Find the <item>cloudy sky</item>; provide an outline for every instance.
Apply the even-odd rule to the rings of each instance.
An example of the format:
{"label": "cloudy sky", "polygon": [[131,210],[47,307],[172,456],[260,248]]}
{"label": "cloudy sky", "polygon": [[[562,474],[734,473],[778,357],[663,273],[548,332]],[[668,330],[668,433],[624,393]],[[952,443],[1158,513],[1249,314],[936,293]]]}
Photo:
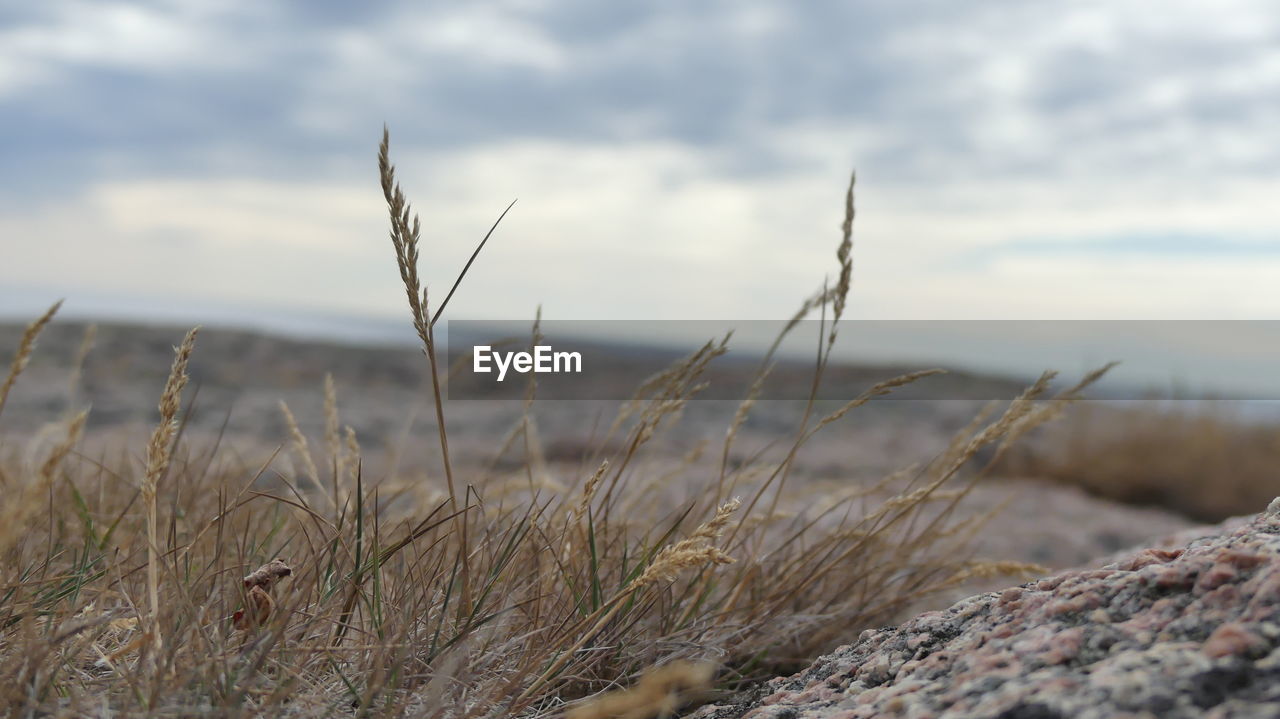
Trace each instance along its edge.
{"label": "cloudy sky", "polygon": [[1121,318],[1280,318],[1280,9],[1266,0],[1042,2],[1016,0],[807,2],[598,2],[587,0],[438,3],[194,0],[49,2],[5,4],[0,23],[0,314],[29,313],[64,295],[72,313],[253,320],[319,315],[398,319],[404,314],[376,176],[375,151],[384,121],[391,127],[393,156],[425,226],[424,276],[445,287],[486,228],[509,201],[519,199],[451,307],[460,317],[527,318],[539,302],[550,318],[783,318],[832,271],[848,171],[859,173],[853,315],[865,318]]}

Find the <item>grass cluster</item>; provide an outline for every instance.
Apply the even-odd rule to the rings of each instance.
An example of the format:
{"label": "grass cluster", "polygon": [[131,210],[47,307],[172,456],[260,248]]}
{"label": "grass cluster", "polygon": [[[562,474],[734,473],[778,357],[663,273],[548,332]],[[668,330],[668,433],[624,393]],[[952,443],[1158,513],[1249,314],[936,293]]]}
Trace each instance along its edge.
{"label": "grass cluster", "polygon": [[1071,408],[1051,438],[1020,445],[1019,451],[1007,453],[997,467],[1000,474],[1048,478],[1079,486],[1091,493],[1117,501],[1147,506],[1160,506],[1200,521],[1211,522],[1262,511],[1280,492],[1280,432],[1274,422],[1246,417],[1231,402],[1161,402],[1153,400],[1118,405],[1096,402],[1081,403]]}
{"label": "grass cluster", "polygon": [[[246,459],[232,448],[184,437],[182,420],[187,361],[199,349],[195,329],[181,340],[160,397],[158,423],[147,445],[96,458],[77,452],[86,414],[73,406],[52,441],[13,447],[0,436],[0,485],[5,495],[0,533],[0,703],[12,715],[105,716],[146,714],[192,716],[653,717],[667,714],[691,696],[771,675],[888,619],[923,597],[978,575],[1026,570],[1021,564],[972,562],[960,547],[979,524],[952,511],[972,480],[956,478],[976,452],[1005,444],[1058,412],[1058,402],[1045,402],[1047,377],[1007,406],[979,416],[933,461],[822,501],[790,502],[792,467],[814,435],[858,407],[928,372],[889,379],[825,416],[813,401],[795,431],[741,463],[727,461],[739,429],[754,408],[749,395],[724,433],[723,445],[661,466],[641,461],[700,391],[707,365],[725,351],[725,340],[711,341],[636,390],[574,487],[546,484],[531,407],[537,386],[530,384],[524,411],[494,451],[523,451],[527,482],[515,492],[456,472],[451,460],[434,331],[449,296],[434,309],[418,277],[419,225],[396,181],[385,135],[379,157],[397,264],[435,393],[441,472],[419,478],[419,492],[388,488],[363,473],[358,432],[342,423],[336,387],[326,382],[324,436],[307,438],[284,407],[293,440],[274,455]],[[818,312],[829,324],[816,355],[814,385],[822,382],[851,278],[853,187],[849,185],[834,282],[803,304],[795,319]],[[0,392],[0,409],[30,356],[57,306],[27,328]],[[283,470],[281,452],[291,454],[296,471]]]}

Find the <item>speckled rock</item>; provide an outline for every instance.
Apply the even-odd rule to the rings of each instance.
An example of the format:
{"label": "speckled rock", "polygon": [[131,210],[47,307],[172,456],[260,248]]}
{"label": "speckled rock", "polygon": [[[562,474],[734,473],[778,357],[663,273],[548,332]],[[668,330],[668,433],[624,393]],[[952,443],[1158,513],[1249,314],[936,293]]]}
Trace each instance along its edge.
{"label": "speckled rock", "polygon": [[1279,499],[1249,522],[1231,522],[1204,531],[1181,547],[1145,549],[1099,569],[1071,571],[1018,587],[971,597],[941,611],[924,613],[898,627],[865,631],[855,643],[841,647],[797,675],[773,680],[731,702],[703,707],[691,716],[700,719],[856,719],[878,717],[1032,719],[1126,717],[1280,717],[1280,503]]}

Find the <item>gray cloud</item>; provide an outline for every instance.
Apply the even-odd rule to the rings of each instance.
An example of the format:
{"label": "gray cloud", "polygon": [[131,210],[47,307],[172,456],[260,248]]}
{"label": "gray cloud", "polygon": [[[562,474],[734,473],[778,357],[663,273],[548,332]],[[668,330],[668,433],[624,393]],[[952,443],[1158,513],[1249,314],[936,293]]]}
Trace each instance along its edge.
{"label": "gray cloud", "polygon": [[1260,3],[1176,11],[1150,18],[1119,2],[1113,11],[989,0],[979,3],[778,3],[756,2],[607,4],[578,0],[558,3],[420,4],[291,3],[278,5],[153,2],[130,4],[131,18],[76,19],[83,6],[64,2],[28,5],[0,16],[2,38],[29,38],[0,52],[0,61],[37,80],[8,82],[0,119],[7,157],[0,181],[12,191],[38,192],[116,174],[255,172],[268,177],[348,172],[367,163],[369,139],[384,120],[392,122],[405,146],[458,148],[517,137],[610,143],[659,138],[687,144],[711,155],[750,156],[763,168],[788,162],[768,148],[771,132],[808,123],[877,129],[876,145],[831,150],[852,153],[887,181],[909,182],[994,173],[1017,176],[1128,170],[1265,172],[1276,164],[1267,133],[1279,110],[1275,12]]}
{"label": "gray cloud", "polygon": [[808,123],[878,128],[878,146],[857,148],[861,164],[898,183],[961,177],[967,174],[1035,175],[1108,171],[1226,170],[1260,173],[1276,166],[1268,133],[1277,114],[1276,13],[1260,3],[1193,9],[1150,18],[1121,3],[1109,14],[1074,5],[1030,5],[1003,0],[974,3],[688,3],[606,4],[572,0],[561,3],[419,4],[290,3],[286,5],[136,2],[128,21],[101,13],[101,45],[92,48],[93,20],[76,19],[82,4],[30,4],[0,16],[4,37],[42,37],[45,45],[0,51],[16,71],[36,77],[7,90],[0,120],[8,157],[0,179],[10,191],[40,191],[115,174],[218,173],[234,169],[278,177],[348,172],[367,163],[370,141],[383,119],[395,125],[403,146],[456,148],[514,138],[553,138],[579,142],[619,142],[661,138],[736,157],[750,156],[765,169],[788,161],[768,150],[772,130]]}

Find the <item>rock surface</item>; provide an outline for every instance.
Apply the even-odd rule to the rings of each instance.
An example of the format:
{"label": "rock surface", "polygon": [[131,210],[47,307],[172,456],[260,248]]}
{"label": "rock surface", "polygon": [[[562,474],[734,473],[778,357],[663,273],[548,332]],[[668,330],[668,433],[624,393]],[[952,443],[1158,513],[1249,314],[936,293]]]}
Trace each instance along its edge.
{"label": "rock surface", "polygon": [[945,610],[922,614],[897,627],[866,631],[854,644],[843,646],[794,676],[773,680],[731,702],[703,707],[692,715],[698,719],[856,719],[869,717],[1043,719],[1074,717],[1280,717],[1280,502],[1278,498],[1266,511],[1247,522],[1232,521],[1193,533],[1181,547],[1144,549],[1098,569],[1070,571],[1029,584],[967,598]]}

